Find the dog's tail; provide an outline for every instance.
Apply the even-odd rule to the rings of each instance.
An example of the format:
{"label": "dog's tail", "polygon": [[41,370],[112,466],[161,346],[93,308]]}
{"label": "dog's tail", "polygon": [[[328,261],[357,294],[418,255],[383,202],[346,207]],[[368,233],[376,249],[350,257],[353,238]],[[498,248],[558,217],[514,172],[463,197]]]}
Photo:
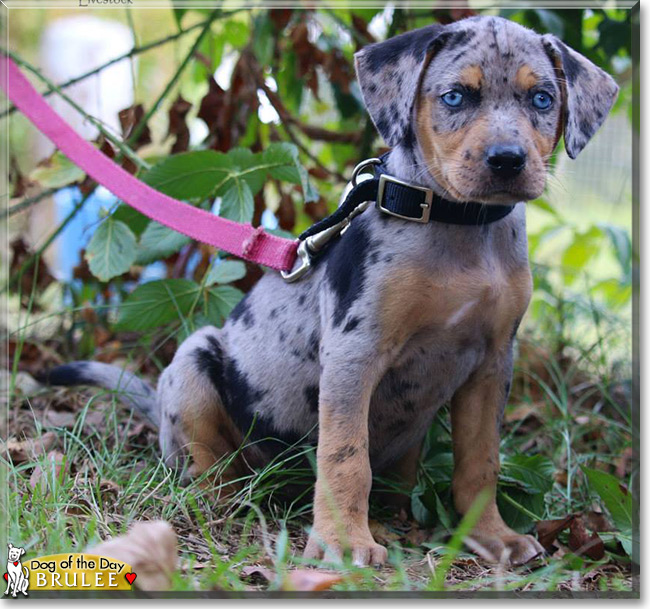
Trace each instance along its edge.
{"label": "dog's tail", "polygon": [[157,403],[155,390],[145,382],[133,374],[117,366],[96,362],[78,361],[56,367],[38,376],[37,380],[45,384],[59,386],[92,385],[118,392],[118,397],[136,411],[143,415],[155,426],[159,428],[159,411]]}

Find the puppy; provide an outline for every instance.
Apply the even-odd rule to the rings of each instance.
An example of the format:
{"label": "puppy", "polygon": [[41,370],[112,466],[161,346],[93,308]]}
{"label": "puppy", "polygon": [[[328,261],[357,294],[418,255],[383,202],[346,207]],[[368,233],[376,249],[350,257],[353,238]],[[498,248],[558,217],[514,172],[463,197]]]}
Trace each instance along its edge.
{"label": "puppy", "polygon": [[159,379],[157,393],[133,375],[104,364],[79,362],[53,369],[48,380],[55,385],[93,384],[123,391],[127,400],[159,427],[161,452],[170,466],[188,457],[190,474],[199,475],[247,442],[222,477],[226,484],[262,465],[286,447],[302,442],[317,444],[317,477],[314,500],[314,520],[305,556],[337,558],[348,549],[357,565],[385,563],[386,549],[374,541],[368,526],[368,500],[373,473],[394,476],[408,489],[414,484],[422,441],[439,407],[450,401],[454,458],[453,493],[456,510],[463,515],[484,488],[491,497],[471,535],[494,557],[508,556],[513,564],[526,562],[544,551],[532,536],[515,533],[502,520],[495,501],[499,464],[499,428],[512,374],[514,337],[531,295],[531,275],[528,264],[524,202],[542,195],[550,156],[562,134],[569,157],[575,158],[605,119],[619,90],[611,77],[552,35],[541,35],[498,17],[475,17],[446,26],[432,25],[365,48],[356,55],[356,71],[368,112],[391,151],[384,163],[388,175],[431,190],[439,202],[511,207],[503,218],[490,223],[414,222],[368,207],[323,253],[311,273],[296,283],[285,283],[277,273],[268,272],[233,311],[223,328],[203,327],[185,341]]}

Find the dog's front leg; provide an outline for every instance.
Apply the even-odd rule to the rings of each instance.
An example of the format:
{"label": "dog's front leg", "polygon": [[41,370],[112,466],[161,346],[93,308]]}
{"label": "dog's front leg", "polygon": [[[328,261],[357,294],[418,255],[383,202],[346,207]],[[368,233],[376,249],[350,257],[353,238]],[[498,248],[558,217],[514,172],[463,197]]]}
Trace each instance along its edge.
{"label": "dog's front leg", "polygon": [[339,561],[346,550],[350,551],[354,563],[361,566],[384,563],[387,557],[386,549],[374,541],[368,525],[368,502],[372,479],[369,457],[368,414],[374,375],[359,369],[349,360],[339,366],[326,364],[321,375],[319,403],[319,433],[317,453],[317,464],[318,468],[314,502],[314,519],[313,528],[305,552],[306,558],[312,558]]}
{"label": "dog's front leg", "polygon": [[465,385],[458,390],[452,401],[451,417],[454,459],[454,471],[452,484],[455,506],[459,513],[465,514],[483,489],[488,489],[490,496],[489,501],[470,536],[496,560],[501,560],[505,553],[509,555],[510,564],[524,564],[545,551],[533,536],[517,534],[507,526],[499,513],[496,502],[496,489],[499,470],[499,430],[502,412],[507,398],[512,367],[510,354],[499,363],[499,356],[487,357],[489,363],[472,375]]}

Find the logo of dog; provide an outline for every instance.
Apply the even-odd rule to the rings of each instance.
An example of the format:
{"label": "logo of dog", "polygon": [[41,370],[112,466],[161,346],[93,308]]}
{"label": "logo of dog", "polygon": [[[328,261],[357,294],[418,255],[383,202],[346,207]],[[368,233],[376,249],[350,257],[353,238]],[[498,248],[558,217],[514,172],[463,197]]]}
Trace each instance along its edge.
{"label": "logo of dog", "polygon": [[7,571],[4,575],[7,582],[7,587],[4,594],[8,595],[11,589],[12,597],[16,597],[19,591],[25,596],[29,596],[27,590],[29,586],[29,570],[21,564],[21,556],[25,554],[24,548],[15,547],[10,542],[8,545],[8,552]]}

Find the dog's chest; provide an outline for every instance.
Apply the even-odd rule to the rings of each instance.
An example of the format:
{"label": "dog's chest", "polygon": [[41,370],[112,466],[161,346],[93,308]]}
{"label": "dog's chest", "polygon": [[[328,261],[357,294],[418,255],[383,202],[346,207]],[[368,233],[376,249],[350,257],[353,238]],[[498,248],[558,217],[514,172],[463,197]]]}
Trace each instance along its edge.
{"label": "dog's chest", "polygon": [[413,442],[414,438],[422,437],[439,408],[445,404],[490,354],[507,347],[527,306],[531,289],[530,273],[526,264],[510,267],[495,256],[486,256],[481,264],[464,266],[452,265],[442,272],[425,274],[420,268],[402,269],[392,277],[382,291],[380,310],[383,349],[391,350],[395,353],[392,366],[377,387],[370,409],[371,454],[374,467],[383,468],[399,457]]}

